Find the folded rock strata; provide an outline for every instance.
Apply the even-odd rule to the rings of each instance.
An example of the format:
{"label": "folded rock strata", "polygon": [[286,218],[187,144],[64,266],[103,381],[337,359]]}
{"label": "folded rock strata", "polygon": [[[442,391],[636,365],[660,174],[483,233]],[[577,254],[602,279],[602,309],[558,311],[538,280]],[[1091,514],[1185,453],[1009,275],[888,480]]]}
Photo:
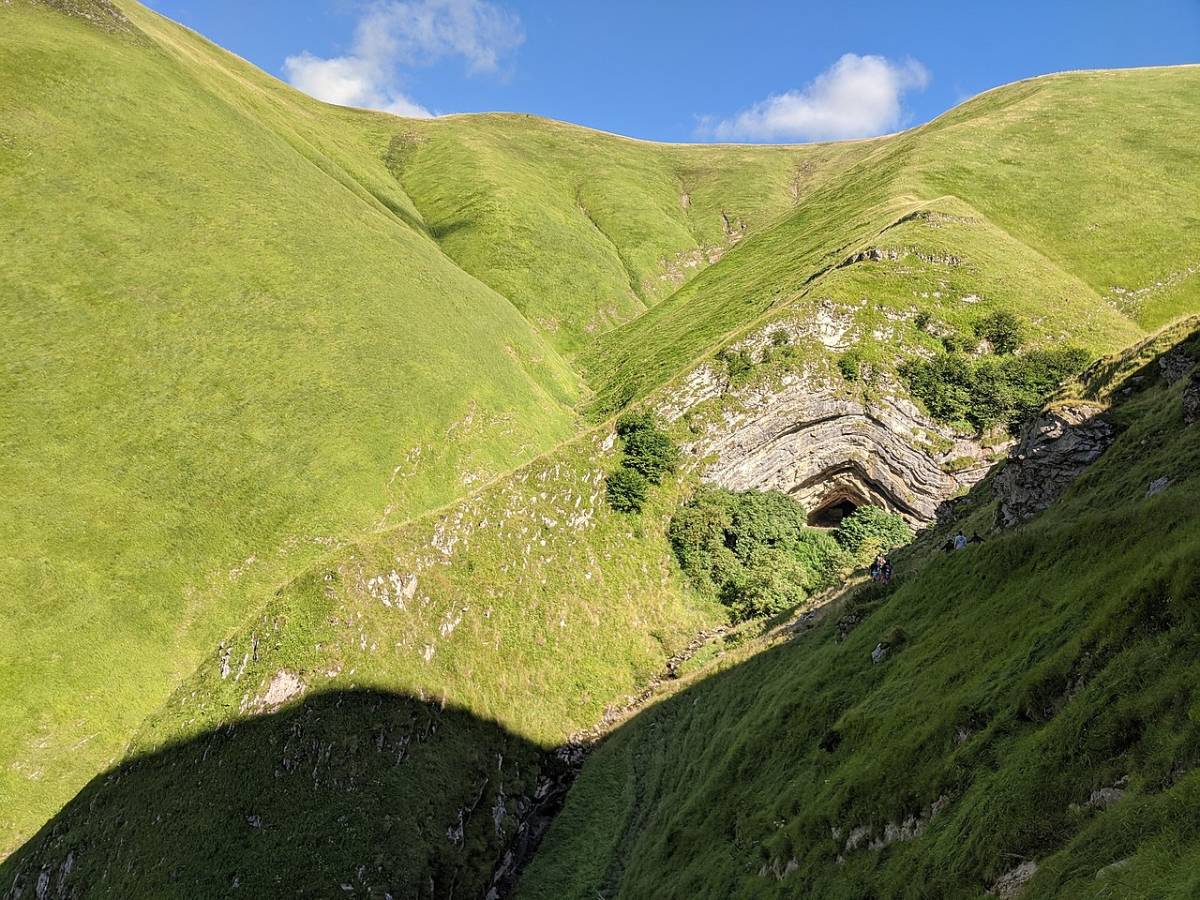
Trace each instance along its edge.
{"label": "folded rock strata", "polygon": [[[991,460],[979,440],[960,437],[929,419],[891,383],[881,384],[880,396],[869,401],[816,377],[789,373],[777,385],[729,392],[722,417],[687,448],[698,457],[711,460],[703,474],[704,480],[733,490],[779,490],[792,495],[819,521],[822,511],[839,507],[843,511],[868,503],[897,512],[916,525],[932,521],[941,502],[984,477]],[[700,367],[659,410],[673,420],[718,393],[720,379],[707,367]],[[954,473],[943,467],[954,460]]]}

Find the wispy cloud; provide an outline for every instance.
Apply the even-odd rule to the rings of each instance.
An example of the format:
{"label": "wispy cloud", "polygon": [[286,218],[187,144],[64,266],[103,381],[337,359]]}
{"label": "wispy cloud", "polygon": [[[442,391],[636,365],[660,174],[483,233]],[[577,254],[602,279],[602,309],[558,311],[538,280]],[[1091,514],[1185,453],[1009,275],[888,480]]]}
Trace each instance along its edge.
{"label": "wispy cloud", "polygon": [[498,72],[506,57],[525,40],[519,16],[486,0],[384,0],[371,5],[357,24],[352,50],[344,56],[321,58],[306,51],[285,59],[284,71],[290,84],[319,99],[338,104],[378,109],[406,116],[427,117],[433,114],[399,88],[399,72],[404,68],[428,65],[449,57],[463,58],[470,74]]}
{"label": "wispy cloud", "polygon": [[867,137],[894,130],[901,125],[903,117],[902,99],[906,92],[924,89],[931,78],[923,65],[912,59],[897,63],[880,56],[847,53],[803,89],[771,96],[754,104],[731,118],[715,121],[710,117],[702,119],[697,130],[701,136],[721,140],[823,140]]}

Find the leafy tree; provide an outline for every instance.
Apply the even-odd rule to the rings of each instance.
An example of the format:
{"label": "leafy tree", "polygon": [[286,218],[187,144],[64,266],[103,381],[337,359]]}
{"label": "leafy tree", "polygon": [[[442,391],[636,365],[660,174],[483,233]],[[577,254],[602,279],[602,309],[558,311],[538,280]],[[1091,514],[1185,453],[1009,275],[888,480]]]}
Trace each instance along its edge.
{"label": "leafy tree", "polygon": [[913,537],[912,530],[902,517],[879,507],[871,506],[861,506],[841,522],[835,534],[837,542],[860,562],[866,562],[882,551],[886,553],[911,541]]}
{"label": "leafy tree", "polygon": [[1067,347],[1061,350],[1038,350],[1019,356],[990,357],[976,361],[962,353],[947,353],[930,360],[913,360],[901,366],[900,373],[913,396],[923,404],[933,418],[948,423],[971,426],[981,432],[997,425],[1005,425],[1014,430],[1066,379],[1082,370],[1088,362],[1087,352]]}
{"label": "leafy tree", "polygon": [[621,466],[606,479],[606,494],[609,505],[618,512],[639,513],[644,505],[648,491],[648,481],[640,472]]}
{"label": "leafy tree", "polygon": [[652,484],[660,484],[664,476],[674,473],[678,466],[679,456],[677,448],[665,433],[656,429],[643,429],[626,434],[623,444],[625,453],[624,466],[640,473]]}
{"label": "leafy tree", "polygon": [[849,556],[829,535],[805,525],[806,510],[787,495],[773,491],[749,491],[738,493],[703,485],[689,502],[677,509],[668,529],[668,538],[683,571],[698,589],[725,602],[736,620],[773,614],[803,601],[811,592],[834,583],[851,562]]}
{"label": "leafy tree", "polygon": [[1016,352],[1023,343],[1025,330],[1022,321],[1014,314],[1005,310],[996,310],[985,316],[974,324],[974,331],[978,337],[987,340],[997,354],[1004,355]]}

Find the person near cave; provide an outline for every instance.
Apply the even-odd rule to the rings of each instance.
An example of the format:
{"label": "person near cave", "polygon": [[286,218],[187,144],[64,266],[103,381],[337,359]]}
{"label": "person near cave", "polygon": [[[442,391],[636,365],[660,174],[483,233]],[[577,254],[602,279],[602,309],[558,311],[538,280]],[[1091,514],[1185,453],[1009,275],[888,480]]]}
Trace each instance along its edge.
{"label": "person near cave", "polygon": [[894,572],[893,566],[889,558],[884,557],[880,573],[880,579],[883,585],[888,585],[892,579]]}
{"label": "person near cave", "polygon": [[884,568],[887,563],[886,559],[882,554],[878,554],[872,563],[869,570],[870,576],[873,581],[878,582],[882,580]]}
{"label": "person near cave", "polygon": [[955,535],[953,539],[953,549],[957,551],[966,547],[968,540],[960,529]]}

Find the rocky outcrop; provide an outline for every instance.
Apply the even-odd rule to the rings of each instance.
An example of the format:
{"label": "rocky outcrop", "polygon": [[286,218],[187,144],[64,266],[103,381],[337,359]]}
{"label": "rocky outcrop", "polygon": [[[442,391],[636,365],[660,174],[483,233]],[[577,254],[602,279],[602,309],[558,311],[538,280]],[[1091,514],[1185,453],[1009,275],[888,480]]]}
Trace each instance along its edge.
{"label": "rocky outcrop", "polygon": [[[708,427],[688,449],[697,456],[711,460],[703,474],[705,480],[733,490],[760,489],[788,492],[813,513],[841,503],[877,505],[900,513],[914,523],[931,522],[941,501],[983,477],[991,460],[978,441],[957,437],[925,416],[890,383],[879,385],[881,397],[869,401],[816,377],[790,373],[775,384],[733,394],[720,420]],[[683,383],[678,393],[659,410],[672,419],[715,393],[716,379],[704,366]],[[942,468],[953,460],[955,472]]]}
{"label": "rocky outcrop", "polygon": [[1164,380],[1170,385],[1185,377],[1195,364],[1194,360],[1179,346],[1158,357],[1158,366]]}
{"label": "rocky outcrop", "polygon": [[1098,459],[1115,438],[1115,428],[1102,416],[1100,407],[1082,404],[1046,409],[1028,425],[1005,466],[996,478],[996,488],[1001,500],[999,511],[1001,523],[1007,528],[1027,520],[1053,503],[1086,467]]}
{"label": "rocky outcrop", "polygon": [[1013,900],[1020,895],[1026,885],[1036,873],[1038,868],[1036,861],[1027,860],[1000,876],[988,891],[988,895],[998,897],[1004,900]]}
{"label": "rocky outcrop", "polygon": [[1185,424],[1190,425],[1200,421],[1200,368],[1193,372],[1188,385],[1184,392],[1183,401],[1183,412]]}

